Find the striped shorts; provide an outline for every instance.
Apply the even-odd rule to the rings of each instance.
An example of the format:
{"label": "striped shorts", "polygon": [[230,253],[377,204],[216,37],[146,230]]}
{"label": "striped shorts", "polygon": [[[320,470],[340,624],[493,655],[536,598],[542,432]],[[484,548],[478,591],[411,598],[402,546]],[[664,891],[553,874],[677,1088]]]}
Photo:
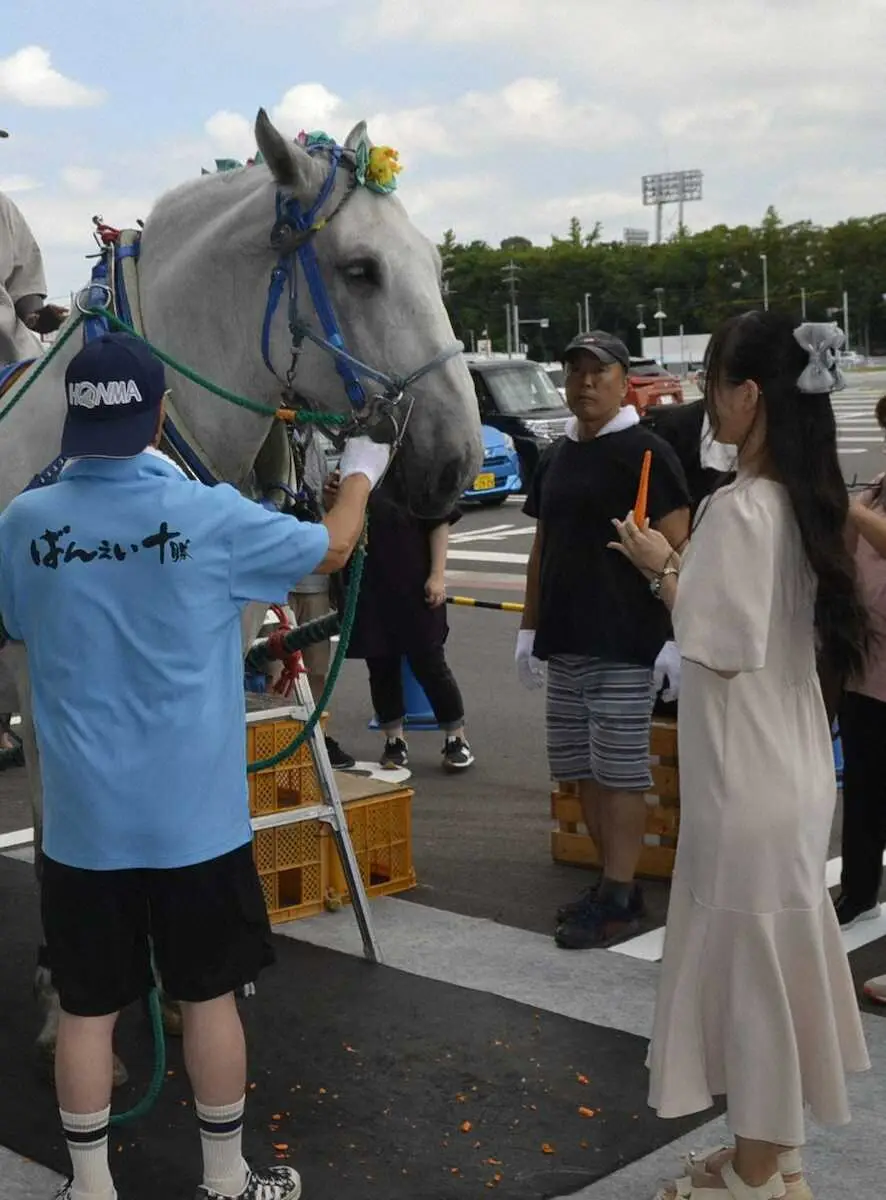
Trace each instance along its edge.
{"label": "striped shorts", "polygon": [[547,710],[547,750],[552,778],[559,781],[591,779],[609,790],[647,792],[652,785],[649,763],[650,730],[653,704],[653,674],[651,668],[609,662],[595,658],[563,655],[551,657],[548,664]]}

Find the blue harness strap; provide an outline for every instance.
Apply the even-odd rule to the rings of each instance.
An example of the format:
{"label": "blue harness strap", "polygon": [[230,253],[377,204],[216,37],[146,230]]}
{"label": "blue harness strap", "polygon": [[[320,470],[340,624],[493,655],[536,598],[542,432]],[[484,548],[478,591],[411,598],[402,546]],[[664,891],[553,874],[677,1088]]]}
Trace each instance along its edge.
{"label": "blue harness strap", "polygon": [[[132,315],[122,270],[115,271],[115,296],[117,313],[121,320],[132,326]],[[115,261],[119,265],[122,259],[131,258],[138,260],[140,252],[140,238],[132,244],[121,247],[115,244],[114,249]]]}
{"label": "blue harness strap", "polygon": [[[90,286],[87,290],[86,306],[93,309],[110,307],[112,298],[109,284],[108,249],[104,249],[92,270]],[[86,316],[83,323],[83,341],[87,343],[109,332],[110,328],[105,317]]]}
{"label": "blue harness strap", "polygon": [[[320,271],[319,263],[311,239],[319,227],[320,213],[333,192],[343,152],[343,147],[334,146],[330,148],[330,167],[320,191],[309,211],[303,213],[296,197],[284,199],[279,190],[276,197],[277,228],[284,224],[305,236],[295,250],[283,252],[272,271],[262,332],[262,353],[266,366],[273,372],[270,356],[270,337],[272,320],[287,285],[289,293],[289,325],[294,349],[300,347],[304,332],[297,310],[297,270],[301,266],[326,343],[337,350],[344,350],[344,341]],[[354,371],[350,359],[335,354],[336,369],[343,381],[349,401],[355,410],[361,410],[366,405],[366,395],[358,373]],[[313,154],[317,148],[309,148]]]}
{"label": "blue harness strap", "polygon": [[[108,280],[109,276],[107,256],[113,252],[115,264],[119,267],[122,261],[129,258],[139,260],[141,241],[140,235],[131,245],[121,246],[117,243],[105,247],[101,258],[93,270],[89,299],[89,306],[103,307],[102,298],[96,299],[96,293],[109,298]],[[168,412],[165,417],[163,432],[172,448],[194,477],[206,486],[214,486],[218,481],[176,427]],[[129,325],[133,325],[132,311],[122,269],[114,272],[113,306],[120,319]],[[84,342],[110,331],[106,318],[89,318],[85,322]],[[46,472],[42,472],[35,480],[39,480],[55,467],[54,463]],[[44,482],[54,482],[56,477]],[[32,486],[41,486],[35,482]]]}
{"label": "blue harness strap", "polygon": [[28,367],[38,360],[34,359],[29,359],[2,365],[0,365],[0,397],[5,392]]}

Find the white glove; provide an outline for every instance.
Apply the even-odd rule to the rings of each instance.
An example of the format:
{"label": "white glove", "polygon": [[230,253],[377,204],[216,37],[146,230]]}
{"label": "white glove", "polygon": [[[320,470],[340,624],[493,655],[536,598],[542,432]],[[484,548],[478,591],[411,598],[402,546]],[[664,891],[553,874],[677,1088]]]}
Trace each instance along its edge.
{"label": "white glove", "polygon": [[535,690],[544,686],[545,678],[545,670],[543,662],[536,658],[533,653],[536,634],[534,630],[525,630],[521,629],[518,633],[515,655],[515,660],[518,677],[522,685],[529,690]]}
{"label": "white glove", "polygon": [[339,464],[340,480],[359,473],[365,475],[373,488],[378,484],[387,469],[390,460],[391,450],[389,445],[376,442],[365,436],[355,436],[347,442]]}
{"label": "white glove", "polygon": [[656,697],[661,691],[663,701],[668,702],[677,701],[679,694],[682,660],[680,652],[675,642],[669,641],[664,645],[655,662],[653,676],[654,693]]}

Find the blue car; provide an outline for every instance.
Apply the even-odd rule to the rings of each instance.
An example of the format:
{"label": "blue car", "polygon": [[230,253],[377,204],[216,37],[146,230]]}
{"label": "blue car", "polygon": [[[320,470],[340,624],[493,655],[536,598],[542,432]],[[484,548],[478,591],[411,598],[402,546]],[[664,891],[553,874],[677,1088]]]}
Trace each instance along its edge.
{"label": "blue car", "polygon": [[520,465],[513,437],[484,423],[482,430],[484,445],[484,462],[471,487],[463,493],[463,499],[491,506],[502,504],[508,496],[521,490]]}

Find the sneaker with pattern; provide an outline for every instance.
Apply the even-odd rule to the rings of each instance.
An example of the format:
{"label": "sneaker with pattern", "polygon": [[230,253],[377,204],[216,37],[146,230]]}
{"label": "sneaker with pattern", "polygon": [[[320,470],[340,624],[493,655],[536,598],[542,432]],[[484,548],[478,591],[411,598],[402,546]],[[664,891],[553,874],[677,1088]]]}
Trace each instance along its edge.
{"label": "sneaker with pattern", "polygon": [[293,1167],[281,1166],[256,1170],[250,1169],[245,1188],[235,1197],[224,1196],[203,1185],[198,1188],[195,1200],[300,1200],[302,1189],[300,1177]]}

